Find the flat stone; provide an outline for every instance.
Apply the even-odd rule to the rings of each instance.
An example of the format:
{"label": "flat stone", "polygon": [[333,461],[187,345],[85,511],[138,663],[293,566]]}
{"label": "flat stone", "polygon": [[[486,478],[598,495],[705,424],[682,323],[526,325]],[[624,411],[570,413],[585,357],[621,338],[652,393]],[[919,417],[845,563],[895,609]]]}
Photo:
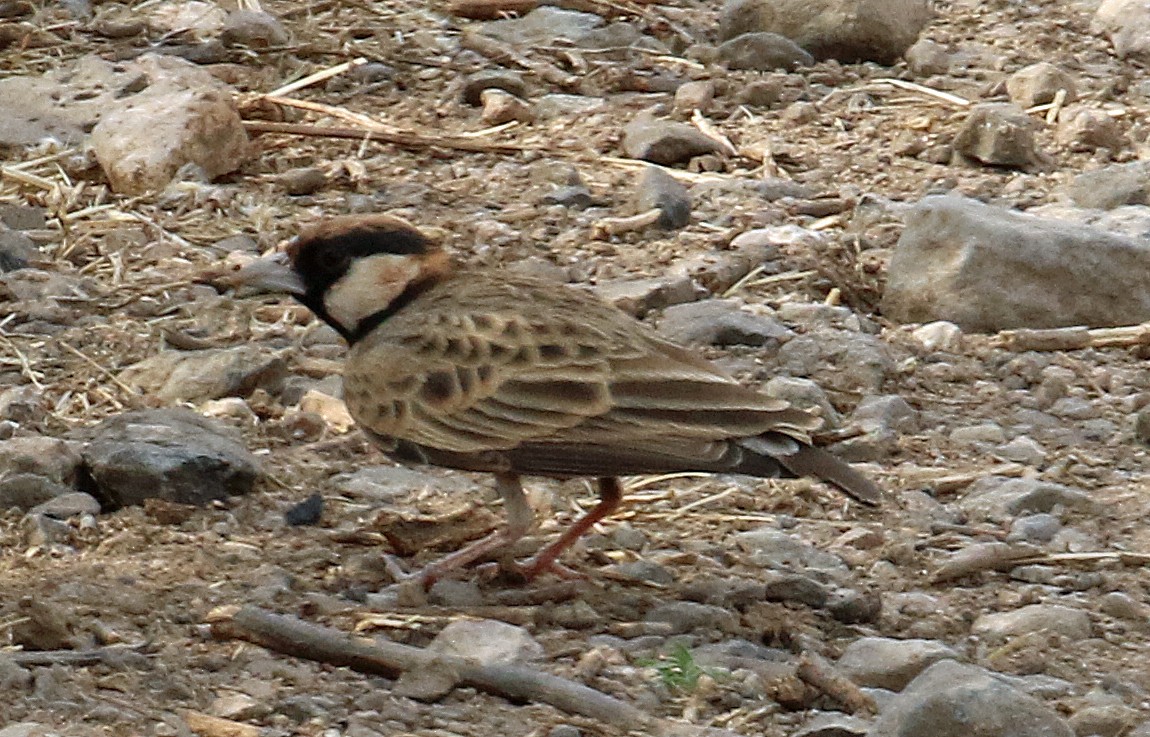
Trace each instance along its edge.
{"label": "flat stone", "polygon": [[880,637],[865,637],[854,641],[845,649],[837,664],[844,674],[858,685],[900,691],[921,672],[934,663],[946,659],[959,660],[959,654],[943,643],[932,640],[918,639],[907,639],[903,640]]}
{"label": "flat stone", "polygon": [[684,123],[655,120],[646,116],[640,116],[625,127],[622,146],[625,153],[630,158],[639,159],[666,166],[687,162],[693,157],[720,151],[720,146],[718,142],[704,134],[695,127]]}
{"label": "flat stone", "polygon": [[[1150,245],[1145,241],[1115,235],[1101,230],[984,205],[974,200],[953,196],[933,196],[922,199],[910,214],[891,260],[881,307],[885,316],[904,322],[951,321],[968,331],[987,332],[1018,328],[1052,328],[1083,325],[1093,327],[1128,325],[1150,320],[1150,292],[1146,291],[1140,275],[1150,271]],[[1001,289],[1002,273],[1013,273],[1011,289]]]}
{"label": "flat stone", "polygon": [[657,208],[662,212],[656,224],[661,228],[671,230],[685,227],[690,224],[692,204],[691,197],[686,187],[675,178],[659,167],[649,166],[644,169],[638,180],[634,197],[634,210],[639,213]]}
{"label": "flat stone", "polygon": [[10,477],[24,473],[42,477],[57,485],[70,488],[74,486],[82,461],[80,453],[80,445],[75,442],[40,436],[12,437],[0,443],[0,466]]}
{"label": "flat stone", "polygon": [[783,70],[788,71],[813,65],[815,61],[814,57],[797,44],[786,37],[776,33],[762,32],[754,32],[740,35],[721,44],[718,50],[718,57],[728,68],[738,70],[756,70],[760,71]]}
{"label": "flat stone", "polygon": [[1028,108],[1052,102],[1059,91],[1063,90],[1066,94],[1063,102],[1073,102],[1077,97],[1075,80],[1066,72],[1049,62],[1039,62],[1023,68],[1013,74],[1007,79],[1006,88],[1012,102],[1024,108]]}
{"label": "flat stone", "polygon": [[1132,163],[1111,165],[1097,170],[1084,172],[1075,176],[1067,190],[1074,203],[1080,207],[1108,210],[1125,205],[1150,205],[1150,162],[1133,162]]}
{"label": "flat stone", "polygon": [[175,503],[202,505],[214,499],[250,492],[262,472],[256,459],[232,433],[222,426],[188,409],[163,409],[134,411],[111,417],[93,428],[93,441],[83,451],[84,463],[96,487],[96,494],[102,505],[113,508],[144,503],[145,499],[156,498]]}
{"label": "flat stone", "polygon": [[1089,615],[1081,610],[1059,605],[1033,604],[1012,611],[982,615],[976,619],[972,626],[971,633],[987,638],[996,639],[1041,632],[1047,632],[1059,634],[1076,641],[1088,638],[1093,634]]}
{"label": "flat stone", "polygon": [[37,505],[30,510],[30,514],[39,514],[58,519],[65,519],[72,516],[91,515],[100,514],[101,506],[98,500],[88,493],[70,491],[58,495]]}
{"label": "flat stone", "polygon": [[739,548],[750,554],[751,562],[762,567],[784,569],[796,569],[811,568],[826,571],[845,571],[846,567],[842,560],[832,553],[818,549],[795,536],[777,529],[766,527],[735,534],[734,539]]}
{"label": "flat stone", "polygon": [[49,478],[31,473],[17,473],[0,478],[0,510],[15,508],[28,511],[56,497],[73,492],[72,488],[55,482]]}
{"label": "flat stone", "polygon": [[846,62],[874,61],[884,65],[894,64],[915,41],[932,16],[929,4],[923,0],[814,0],[726,0],[721,11],[719,33],[721,40],[732,39],[744,34],[759,32],[772,32],[788,38],[818,59],[835,59]]}
{"label": "flat stone", "polygon": [[972,484],[957,505],[973,519],[1005,522],[1020,514],[1027,513],[1049,513],[1059,506],[1069,509],[1088,512],[1095,509],[1095,502],[1086,492],[1066,486],[1034,479],[991,476],[980,479]]}
{"label": "flat stone", "polygon": [[670,306],[665,309],[658,325],[659,332],[672,342],[683,344],[731,346],[731,345],[771,346],[776,348],[795,334],[772,317],[755,315],[741,308],[739,300],[716,300],[715,299]]}
{"label": "flat stone", "polygon": [[428,646],[429,650],[474,660],[485,665],[496,665],[537,661],[545,656],[544,648],[522,627],[495,620],[457,620],[444,627]]}
{"label": "flat stone", "polygon": [[703,629],[718,629],[724,631],[733,631],[737,624],[737,617],[725,608],[711,605],[685,601],[678,601],[658,605],[647,613],[644,619],[649,622],[665,622],[670,624],[674,633],[683,633]]}
{"label": "flat stone", "polygon": [[595,285],[595,293],[618,308],[633,316],[641,318],[651,311],[666,308],[670,306],[694,301],[705,294],[691,279],[685,276],[670,276],[639,279],[630,279],[606,282]]}
{"label": "flat stone", "polygon": [[144,393],[154,396],[167,403],[196,402],[233,396],[246,397],[259,387],[274,395],[282,388],[287,375],[287,364],[283,358],[255,345],[241,345],[236,347],[190,351],[169,350],[158,353],[126,368],[118,374],[120,380]]}

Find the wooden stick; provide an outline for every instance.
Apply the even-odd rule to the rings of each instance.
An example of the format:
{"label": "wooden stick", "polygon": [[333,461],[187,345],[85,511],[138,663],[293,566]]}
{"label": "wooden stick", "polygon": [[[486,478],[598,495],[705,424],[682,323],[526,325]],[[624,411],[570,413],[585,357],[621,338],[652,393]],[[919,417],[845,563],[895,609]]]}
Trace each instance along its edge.
{"label": "wooden stick", "polygon": [[930,579],[932,583],[937,583],[954,580],[985,571],[992,570],[1008,570],[1019,565],[1024,561],[1035,556],[1037,549],[1029,545],[1018,545],[1002,542],[977,543],[959,550],[949,556],[934,573]]}
{"label": "wooden stick", "polygon": [[494,143],[472,139],[451,137],[432,137],[408,131],[385,131],[357,128],[340,127],[258,121],[244,121],[244,128],[250,133],[264,133],[364,140],[376,140],[382,143],[415,150],[435,147],[472,152],[512,154],[537,147]]}
{"label": "wooden stick", "polygon": [[1075,350],[1091,347],[1095,348],[1110,347],[1134,347],[1140,345],[1150,345],[1150,321],[1137,325],[1119,327],[1090,329],[1083,326],[1047,329],[1020,329],[1003,331],[998,334],[997,341],[999,345],[1013,351],[1048,351]]}
{"label": "wooden stick", "polygon": [[339,75],[351,69],[369,63],[366,58],[360,57],[317,72],[283,86],[266,94],[270,97],[282,97],[298,90]]}
{"label": "wooden stick", "polygon": [[[391,642],[354,637],[344,632],[323,627],[248,605],[241,608],[228,607],[211,612],[208,618],[214,638],[248,641],[274,651],[305,659],[347,667],[359,672],[395,677],[407,671],[427,672],[432,671],[450,678],[457,684],[467,685],[515,700],[546,703],[566,712],[590,717],[623,730],[633,730],[658,735],[702,735],[698,727],[672,723],[650,715],[624,702],[578,683],[520,665],[485,665],[463,658]],[[734,737],[730,732],[707,730],[707,735]]]}
{"label": "wooden stick", "polygon": [[873,698],[862,692],[860,688],[824,658],[812,650],[803,650],[796,668],[796,676],[807,684],[824,693],[839,704],[849,713],[877,713],[877,706]]}
{"label": "wooden stick", "polygon": [[135,645],[120,645],[87,650],[68,650],[24,651],[7,653],[7,658],[22,666],[37,667],[60,665],[67,666],[86,666],[101,663],[109,663],[114,662],[126,652],[140,652],[141,646]]}
{"label": "wooden stick", "polygon": [[524,14],[533,10],[539,5],[539,0],[453,0],[448,6],[448,13],[457,17],[475,20],[494,20],[510,14]]}
{"label": "wooden stick", "polygon": [[260,729],[256,726],[218,717],[187,709],[183,709],[178,712],[185,722],[189,730],[202,737],[258,737]]}
{"label": "wooden stick", "polygon": [[663,211],[659,208],[654,208],[633,216],[614,218],[604,218],[596,222],[593,226],[593,238],[599,239],[610,236],[632,231],[641,230],[657,223],[663,215]]}

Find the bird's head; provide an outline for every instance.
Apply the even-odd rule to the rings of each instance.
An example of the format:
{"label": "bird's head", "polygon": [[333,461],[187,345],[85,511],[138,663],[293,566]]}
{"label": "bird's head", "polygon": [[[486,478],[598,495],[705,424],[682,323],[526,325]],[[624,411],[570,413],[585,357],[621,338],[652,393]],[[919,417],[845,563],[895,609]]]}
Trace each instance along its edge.
{"label": "bird's head", "polygon": [[352,343],[450,269],[450,258],[431,238],[403,219],[388,215],[333,217],[306,228],[282,250],[253,262],[236,272],[228,281],[236,285],[245,285],[271,292],[290,293]]}

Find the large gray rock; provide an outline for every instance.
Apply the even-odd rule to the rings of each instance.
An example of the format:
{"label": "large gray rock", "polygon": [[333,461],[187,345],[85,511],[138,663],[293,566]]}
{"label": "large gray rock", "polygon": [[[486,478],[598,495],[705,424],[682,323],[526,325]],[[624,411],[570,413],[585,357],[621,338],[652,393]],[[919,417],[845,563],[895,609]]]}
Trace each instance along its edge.
{"label": "large gray rock", "polygon": [[972,484],[958,503],[959,508],[972,519],[1004,522],[1024,513],[1049,513],[1058,506],[1082,512],[1091,512],[1097,505],[1086,492],[1056,483],[1026,478],[1006,478],[999,476],[987,476]]}
{"label": "large gray rock", "polygon": [[888,702],[869,733],[870,737],[1043,737],[1073,737],[1074,733],[1068,725],[1054,710],[983,669],[949,660],[944,660],[933,665],[914,679],[902,693]]}
{"label": "large gray rock", "polygon": [[995,331],[1014,328],[1049,328],[1080,325],[1095,327],[1127,325],[1150,320],[1150,291],[1145,289],[1145,274],[1150,272],[1150,242],[1118,236],[1105,231],[988,206],[971,199],[952,196],[933,196],[924,198],[912,212],[892,256],[882,306],[885,316],[904,322],[950,321],[969,331]]}
{"label": "large gray rock", "polygon": [[202,505],[214,499],[250,492],[261,473],[257,460],[242,443],[222,426],[192,411],[183,409],[164,409],[129,412],[109,418],[95,427],[93,440],[82,453],[86,469],[105,508],[141,504],[148,498],[158,498],[177,503]]}
{"label": "large gray rock", "polygon": [[918,639],[903,640],[880,637],[866,637],[853,641],[843,652],[838,665],[845,675],[860,686],[882,688],[898,692],[930,665],[945,659],[958,660],[959,654],[943,643],[932,640]]}
{"label": "large gray rock", "polygon": [[1035,633],[1055,633],[1060,634],[1074,641],[1079,641],[1090,637],[1092,630],[1090,616],[1084,611],[1066,606],[1043,604],[1032,604],[1012,611],[983,614],[974,621],[971,628],[972,633],[994,642],[1007,638]]}
{"label": "large gray rock", "polygon": [[953,150],[967,160],[991,166],[1030,168],[1040,165],[1044,160],[1044,156],[1038,149],[1035,137],[1036,124],[1020,107],[1007,103],[987,103],[972,107],[953,141]]}
{"label": "large gray rock", "polygon": [[832,58],[847,62],[874,61],[883,64],[893,64],[914,43],[931,17],[929,3],[924,0],[728,0],[724,5],[720,18],[720,38],[725,41],[747,33],[768,32],[787,37],[819,59]]}
{"label": "large gray rock", "polygon": [[237,347],[194,351],[164,351],[125,368],[119,375],[120,380],[130,386],[167,403],[194,402],[233,396],[246,397],[258,387],[275,394],[283,387],[287,373],[287,365],[284,359],[253,345],[242,345]]}

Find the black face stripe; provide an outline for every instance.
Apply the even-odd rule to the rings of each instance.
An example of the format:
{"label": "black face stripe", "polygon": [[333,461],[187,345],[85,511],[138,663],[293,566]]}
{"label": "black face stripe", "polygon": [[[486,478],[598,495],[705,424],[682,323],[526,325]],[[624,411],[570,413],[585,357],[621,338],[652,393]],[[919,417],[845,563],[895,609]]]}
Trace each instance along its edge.
{"label": "black face stripe", "polygon": [[352,343],[416,295],[401,296],[386,309],[370,317],[358,326],[344,326],[337,323],[324,309],[324,296],[331,287],[345,276],[356,259],[377,255],[424,255],[433,249],[431,241],[417,231],[399,226],[362,225],[358,227],[353,226],[344,231],[299,242],[292,259],[293,268],[304,282],[306,293],[298,297],[300,301]]}

